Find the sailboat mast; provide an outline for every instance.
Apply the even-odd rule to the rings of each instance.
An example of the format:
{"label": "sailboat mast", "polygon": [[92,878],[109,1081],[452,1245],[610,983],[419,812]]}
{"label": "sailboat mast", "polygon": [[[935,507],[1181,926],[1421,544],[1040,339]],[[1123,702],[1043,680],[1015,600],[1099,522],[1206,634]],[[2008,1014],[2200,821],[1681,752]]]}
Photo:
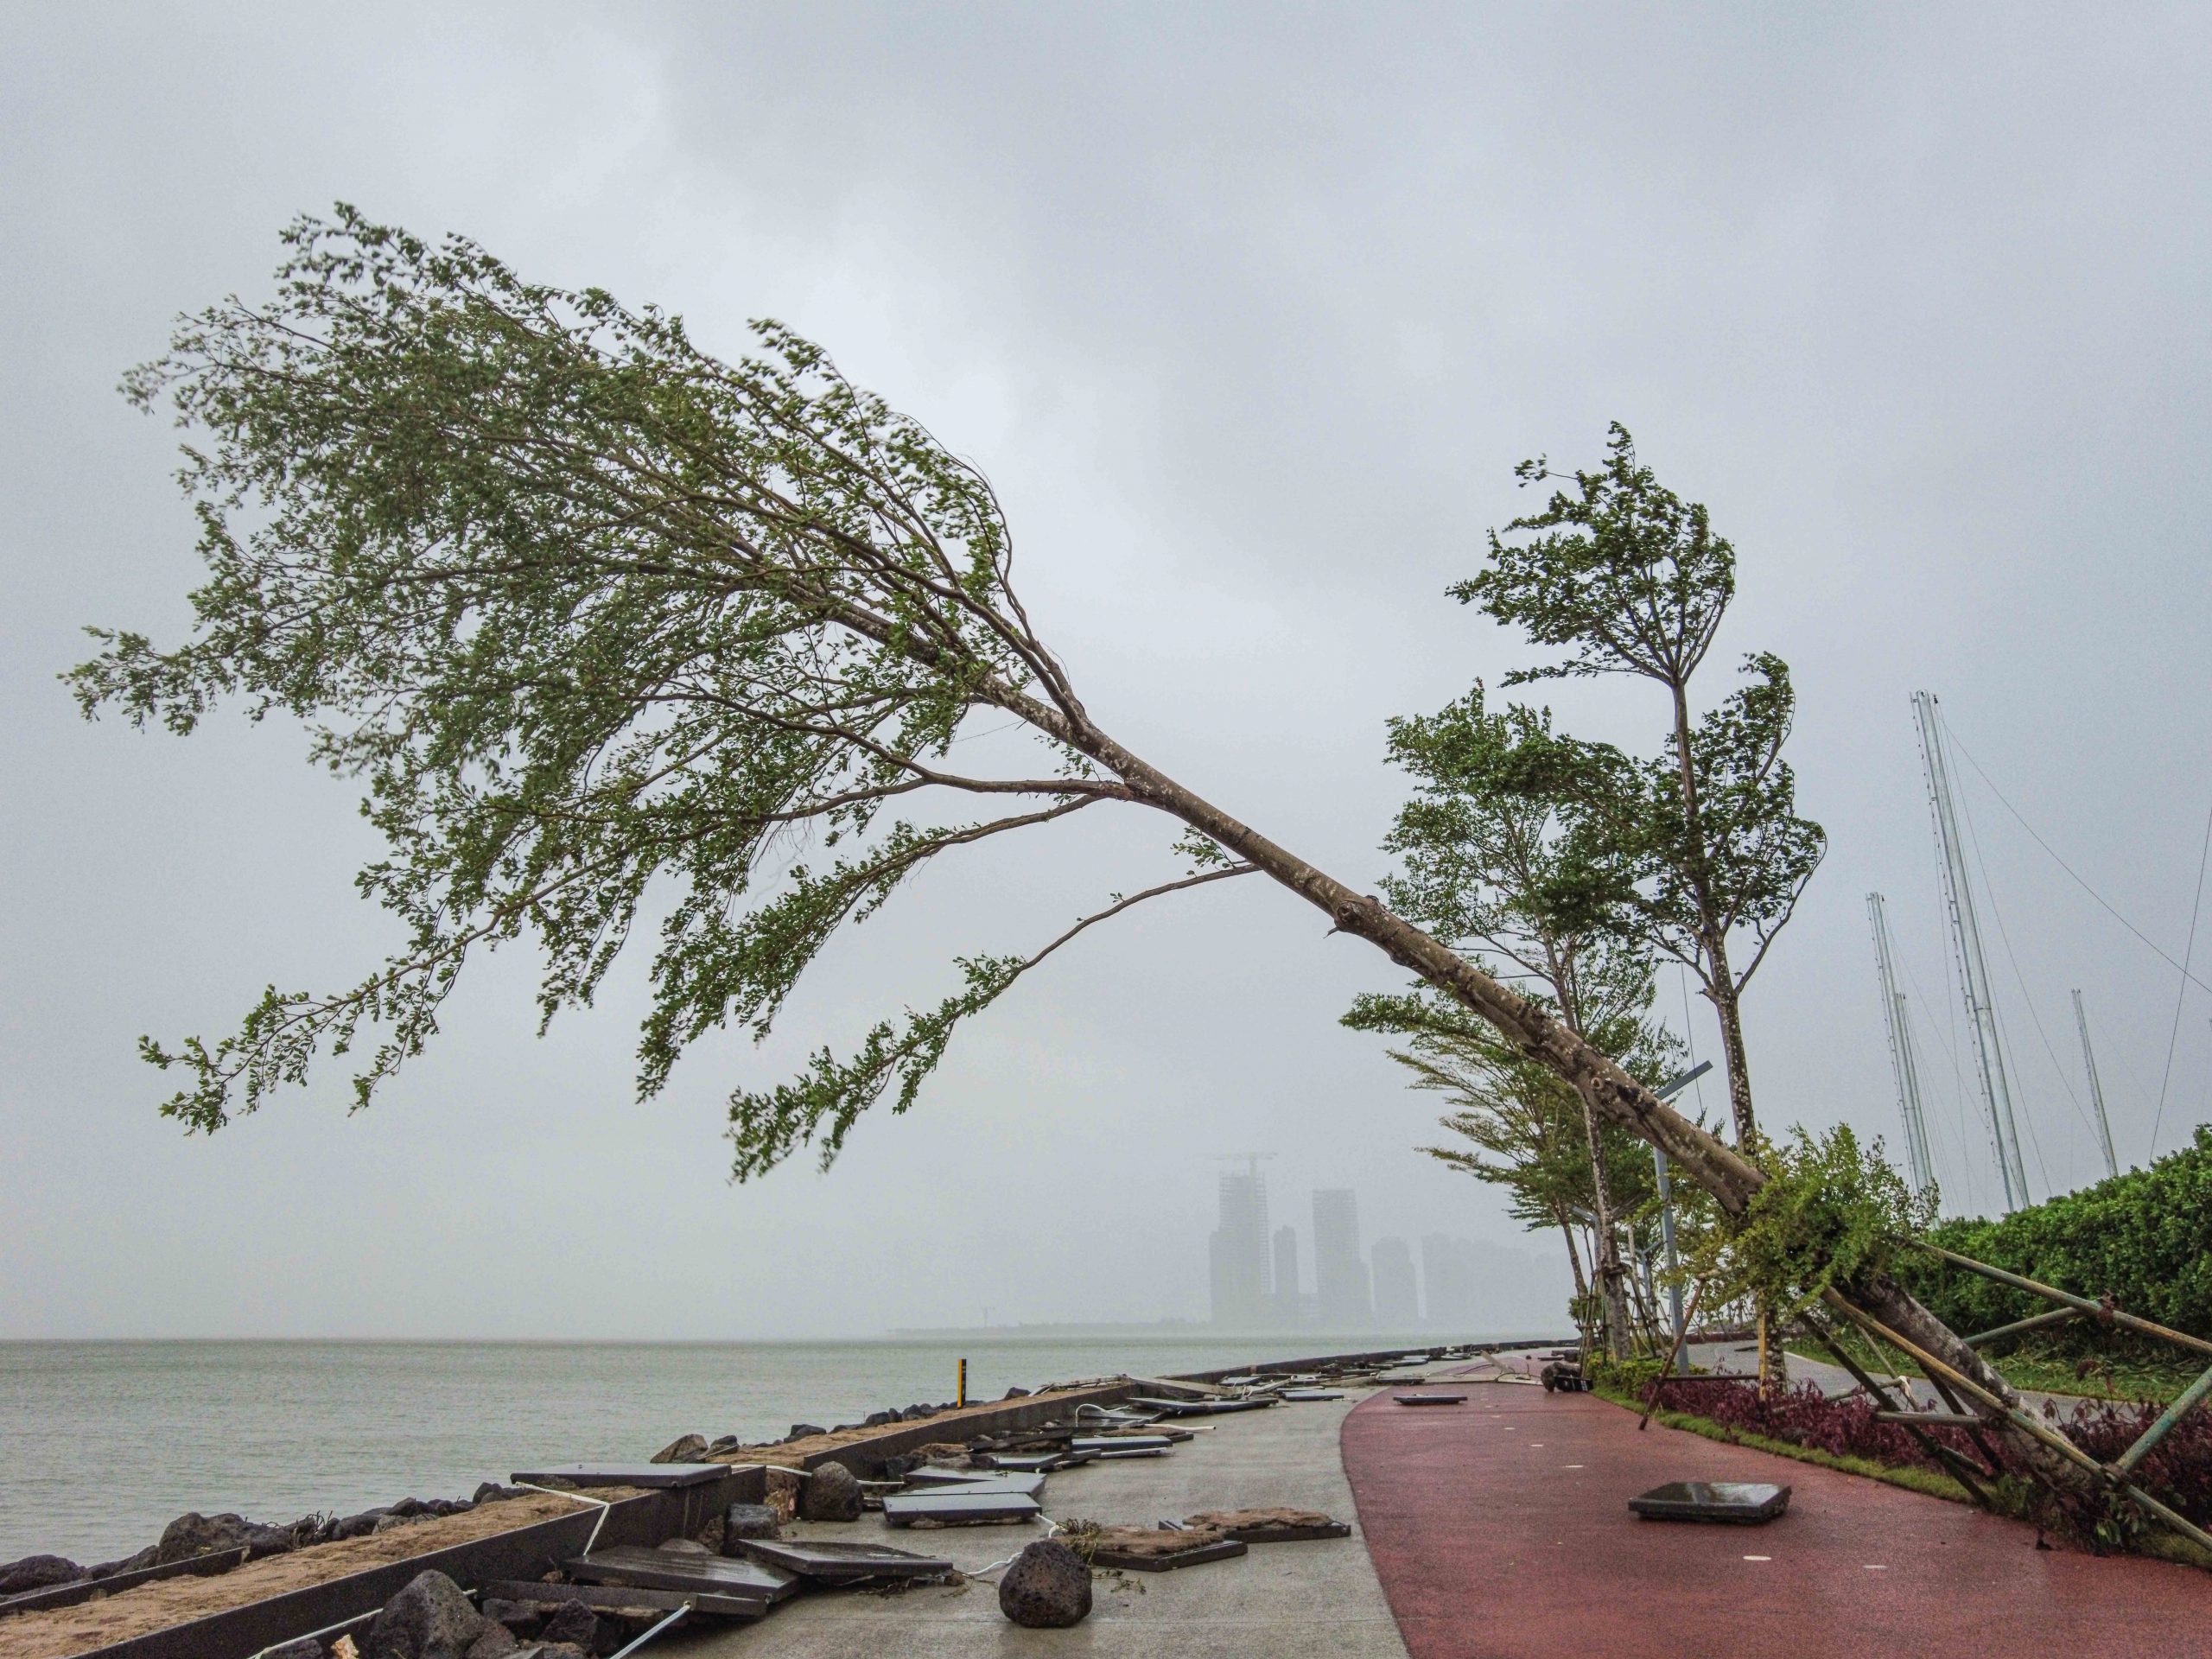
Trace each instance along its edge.
{"label": "sailboat mast", "polygon": [[2107,1110],[2087,1025],[2082,991],[2075,988],[2071,993],[2090,1096],[2108,1178],[2117,1176],[2118,1170]]}
{"label": "sailboat mast", "polygon": [[1912,698],[1920,734],[1931,808],[1939,847],[1944,892],[1960,964],[1963,995],[1974,1034],[1978,1073],[2009,1212],[2030,1201],[2020,1152],[2012,1101],[2001,1049],[1991,977],[1983,950],[1962,839],[1959,833],[1950,769],[1935,696],[1920,690]]}
{"label": "sailboat mast", "polygon": [[1923,1115],[1904,996],[1897,988],[1884,895],[1875,891],[1867,894],[1866,903],[1876,949],[1878,973],[1897,1093],[1910,1177],[1915,1192],[1924,1192],[1933,1185],[1934,1178],[1926,1141]]}

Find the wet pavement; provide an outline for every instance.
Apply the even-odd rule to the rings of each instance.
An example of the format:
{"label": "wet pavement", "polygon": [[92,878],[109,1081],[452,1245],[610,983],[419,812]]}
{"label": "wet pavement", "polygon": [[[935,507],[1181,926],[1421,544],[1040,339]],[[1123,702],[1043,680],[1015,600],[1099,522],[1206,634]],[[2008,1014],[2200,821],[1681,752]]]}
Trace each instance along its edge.
{"label": "wet pavement", "polygon": [[[1639,1434],[1635,1414],[1594,1397],[1470,1379],[1466,1406],[1408,1412],[1372,1397],[1345,1418],[1342,1452],[1371,1557],[1413,1659],[1551,1659],[1592,1651],[1612,1659],[1675,1659],[1700,1655],[1811,1659],[1896,1651],[2092,1659],[2196,1654],[2212,1649],[2212,1575],[2164,1563],[2038,1548],[2034,1529],[1895,1487],[1653,1425]],[[1681,1479],[1777,1482],[1795,1489],[1787,1514],[1762,1527],[1714,1526],[1638,1520],[1627,1500],[1655,1486]]]}

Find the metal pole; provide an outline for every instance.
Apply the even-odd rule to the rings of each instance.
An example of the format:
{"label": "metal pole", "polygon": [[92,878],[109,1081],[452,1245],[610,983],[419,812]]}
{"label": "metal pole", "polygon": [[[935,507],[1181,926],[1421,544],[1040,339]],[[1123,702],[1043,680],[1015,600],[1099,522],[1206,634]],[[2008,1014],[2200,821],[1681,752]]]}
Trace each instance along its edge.
{"label": "metal pole", "polygon": [[[1688,1368],[1683,1349],[1687,1327],[1679,1281],[1674,1214],[1671,1200],[1671,1186],[1668,1160],[1662,1151],[1654,1146],[1653,1153],[1657,1194],[1661,1203],[1662,1243],[1669,1276],[1669,1298],[1675,1345],[1669,1364],[1686,1375]],[[1708,1060],[1669,1081],[1654,1093],[1662,1102],[1669,1099],[1712,1068]]]}
{"label": "metal pole", "polygon": [[1884,896],[1877,892],[1866,894],[1866,905],[1876,948],[1878,980],[1882,995],[1894,1077],[1897,1090],[1908,1169],[1915,1192],[1925,1192],[1934,1182],[1904,1000],[1897,985]]}
{"label": "metal pole", "polygon": [[2011,1093],[2001,1049],[1993,988],[1979,930],[1963,841],[1959,832],[1950,772],[1935,696],[1919,690],[1912,699],[1919,728],[1931,808],[1942,861],[1942,881],[1960,964],[1963,994],[1974,1035],[1978,1070],[2008,1211],[2030,1202]]}
{"label": "metal pole", "polygon": [[2117,1163],[2105,1103],[2088,1030],[2082,991],[2076,988],[2071,993],[2090,1096],[2108,1178],[2117,1176]]}

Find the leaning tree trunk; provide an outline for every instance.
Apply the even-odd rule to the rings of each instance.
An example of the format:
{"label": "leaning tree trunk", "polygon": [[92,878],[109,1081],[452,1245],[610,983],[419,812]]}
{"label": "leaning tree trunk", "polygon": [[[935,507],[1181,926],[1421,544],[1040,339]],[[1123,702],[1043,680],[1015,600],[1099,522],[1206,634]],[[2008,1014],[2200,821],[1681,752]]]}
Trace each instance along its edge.
{"label": "leaning tree trunk", "polygon": [[[1497,980],[1370,895],[1360,894],[1146,763],[1095,726],[1062,682],[1053,707],[1017,692],[1001,690],[995,701],[1116,772],[1135,799],[1181,820],[1322,912],[1336,931],[1359,938],[1488,1022],[1518,1049],[1573,1086],[1598,1114],[1666,1154],[1730,1215],[1740,1215],[1768,1178],[1742,1154],[1685,1118],[1548,1010]],[[1867,1274],[1839,1292],[1842,1300],[1911,1340],[1967,1378],[2004,1408],[2023,1409],[2018,1393],[1973,1350],[1886,1274]],[[1990,1427],[2056,1490],[2094,1503],[2103,1494],[2097,1475],[2063,1459],[2008,1419],[1993,1416]]]}

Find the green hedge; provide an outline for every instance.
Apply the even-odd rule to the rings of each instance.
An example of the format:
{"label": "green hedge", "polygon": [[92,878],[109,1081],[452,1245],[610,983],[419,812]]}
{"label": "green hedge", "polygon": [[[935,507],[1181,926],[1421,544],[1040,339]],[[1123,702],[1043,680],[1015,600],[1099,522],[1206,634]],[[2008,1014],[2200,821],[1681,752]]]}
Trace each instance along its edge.
{"label": "green hedge", "polygon": [[[2071,1292],[2094,1298],[2108,1293],[2120,1309],[2195,1335],[2212,1338],[2212,1125],[2196,1128],[2192,1147],[2134,1171],[1999,1218],[1943,1223],[1931,1232],[1933,1241],[1959,1253]],[[1955,1331],[1967,1335],[2049,1309],[2050,1303],[2012,1291],[1915,1250],[1899,1263],[1900,1275],[1916,1296]],[[2037,1345],[2080,1351],[2096,1345],[2097,1332],[2088,1321],[2061,1325]]]}

